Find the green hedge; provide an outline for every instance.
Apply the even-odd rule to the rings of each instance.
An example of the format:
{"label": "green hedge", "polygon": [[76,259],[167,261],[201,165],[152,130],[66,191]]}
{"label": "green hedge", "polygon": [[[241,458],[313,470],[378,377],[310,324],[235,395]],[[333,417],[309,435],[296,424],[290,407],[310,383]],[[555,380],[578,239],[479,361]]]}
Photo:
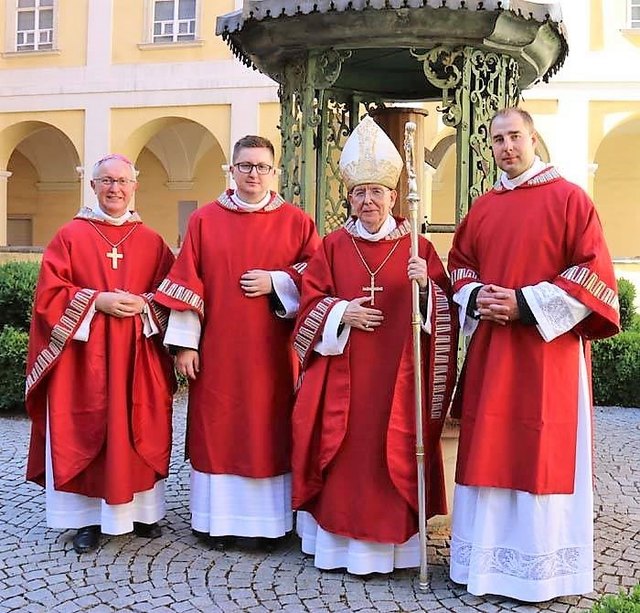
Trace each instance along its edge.
{"label": "green hedge", "polygon": [[604,406],[640,407],[640,332],[634,331],[627,331],[610,338],[594,342],[592,346],[594,404]]}
{"label": "green hedge", "polygon": [[634,303],[636,295],[636,290],[634,284],[625,278],[618,278],[618,289],[621,330],[626,331],[636,327],[638,317],[635,311]]}
{"label": "green hedge", "polygon": [[591,609],[592,613],[640,613],[640,585],[636,585],[628,594],[622,591],[617,595],[608,595],[601,598]]}
{"label": "green hedge", "polygon": [[0,410],[4,411],[24,408],[25,371],[28,341],[28,333],[7,324],[0,332]]}
{"label": "green hedge", "polygon": [[24,396],[26,361],[28,342],[28,332],[30,323],[34,293],[40,266],[38,262],[8,262],[0,266],[0,411],[16,410],[24,407]]}
{"label": "green hedge", "polygon": [[39,271],[39,262],[8,262],[0,266],[0,329],[6,325],[27,331],[29,330],[34,293]]}
{"label": "green hedge", "polygon": [[594,404],[604,406],[640,407],[640,317],[635,311],[634,303],[636,295],[635,285],[626,279],[620,278],[618,282],[618,289],[620,309],[620,319],[622,332],[616,336],[607,339],[596,341],[592,344],[592,359]]}

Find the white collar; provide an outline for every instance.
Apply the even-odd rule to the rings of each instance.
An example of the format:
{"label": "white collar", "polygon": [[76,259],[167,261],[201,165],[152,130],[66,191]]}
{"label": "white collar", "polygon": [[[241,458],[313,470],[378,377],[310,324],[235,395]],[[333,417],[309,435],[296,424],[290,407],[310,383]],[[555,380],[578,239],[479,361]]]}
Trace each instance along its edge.
{"label": "white collar", "polygon": [[271,199],[271,192],[267,191],[265,195],[259,202],[255,203],[248,203],[242,200],[237,194],[238,193],[234,191],[230,196],[235,205],[241,210],[249,212],[254,212],[260,210],[266,206]]}
{"label": "white collar", "polygon": [[373,242],[378,241],[386,237],[390,233],[396,229],[397,224],[394,218],[389,214],[381,227],[376,233],[372,233],[368,232],[359,219],[356,220],[355,225],[355,229],[359,237]]}
{"label": "white collar", "polygon": [[107,214],[97,205],[93,210],[97,218],[107,222],[113,225],[119,226],[124,224],[126,222],[132,217],[133,213],[128,210],[121,216],[117,218],[111,216]]}
{"label": "white collar", "polygon": [[509,179],[504,171],[500,177],[500,181],[503,187],[508,190],[512,190],[525,183],[534,176],[538,174],[547,168],[549,164],[542,162],[539,156],[535,156],[532,164],[528,170],[513,178]]}

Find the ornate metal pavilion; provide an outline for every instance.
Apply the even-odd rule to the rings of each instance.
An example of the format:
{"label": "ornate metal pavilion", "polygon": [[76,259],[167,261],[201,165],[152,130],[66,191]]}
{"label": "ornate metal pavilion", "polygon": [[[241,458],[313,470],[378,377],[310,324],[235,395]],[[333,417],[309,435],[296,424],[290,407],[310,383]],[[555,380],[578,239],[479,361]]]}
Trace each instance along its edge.
{"label": "ornate metal pavilion", "polygon": [[[339,178],[338,162],[343,143],[364,112],[369,110],[388,131],[384,116],[399,109],[387,107],[394,102],[439,101],[444,124],[456,128],[457,162],[456,225],[468,209],[470,201],[491,186],[497,174],[488,141],[488,120],[497,109],[518,103],[521,91],[541,80],[546,81],[563,65],[568,49],[558,1],[487,0],[244,0],[243,9],[218,17],[217,34],[221,35],[240,61],[272,77],[278,83],[281,106],[280,130],[282,137],[282,194],[314,215],[322,233],[341,225],[347,213],[345,194]],[[428,225],[428,231],[451,231],[456,224]],[[398,145],[399,135],[389,134]]]}

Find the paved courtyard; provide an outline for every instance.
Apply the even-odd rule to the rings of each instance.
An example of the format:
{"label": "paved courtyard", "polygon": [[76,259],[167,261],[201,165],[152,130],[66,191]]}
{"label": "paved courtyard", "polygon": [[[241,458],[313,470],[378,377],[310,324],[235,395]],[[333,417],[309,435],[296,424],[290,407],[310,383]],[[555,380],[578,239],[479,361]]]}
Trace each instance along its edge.
{"label": "paved courtyard", "polygon": [[175,423],[175,443],[168,489],[168,509],[162,537],[154,541],[128,535],[104,538],[97,552],[78,556],[71,547],[72,532],[47,530],[44,519],[44,495],[40,487],[24,482],[25,455],[27,451],[29,424],[24,418],[0,417],[0,612],[150,611],[161,612],[357,611],[362,612],[413,611],[445,612],[544,611],[586,611],[601,593],[616,593],[640,582],[640,409],[597,409],[596,414],[596,592],[585,597],[564,598],[537,605],[528,605],[499,597],[473,597],[448,580],[448,534],[430,532],[430,590],[424,593],[418,589],[416,571],[397,571],[390,575],[364,579],[341,572],[319,572],[301,552],[296,538],[271,554],[246,549],[221,552],[204,548],[191,534],[188,509],[188,468],[183,459],[184,399],[176,400]]}

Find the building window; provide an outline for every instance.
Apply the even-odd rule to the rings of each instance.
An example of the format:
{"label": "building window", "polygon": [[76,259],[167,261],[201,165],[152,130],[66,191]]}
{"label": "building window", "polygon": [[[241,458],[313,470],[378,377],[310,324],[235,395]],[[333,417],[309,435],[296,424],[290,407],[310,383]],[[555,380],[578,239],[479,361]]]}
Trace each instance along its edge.
{"label": "building window", "polygon": [[155,0],[153,7],[153,35],[152,39],[153,43],[171,43],[187,41],[194,41],[196,38],[196,0]]}
{"label": "building window", "polygon": [[633,29],[640,29],[640,0],[629,0],[629,27]]}
{"label": "building window", "polygon": [[16,17],[16,52],[52,50],[54,46],[54,0],[17,0]]}

